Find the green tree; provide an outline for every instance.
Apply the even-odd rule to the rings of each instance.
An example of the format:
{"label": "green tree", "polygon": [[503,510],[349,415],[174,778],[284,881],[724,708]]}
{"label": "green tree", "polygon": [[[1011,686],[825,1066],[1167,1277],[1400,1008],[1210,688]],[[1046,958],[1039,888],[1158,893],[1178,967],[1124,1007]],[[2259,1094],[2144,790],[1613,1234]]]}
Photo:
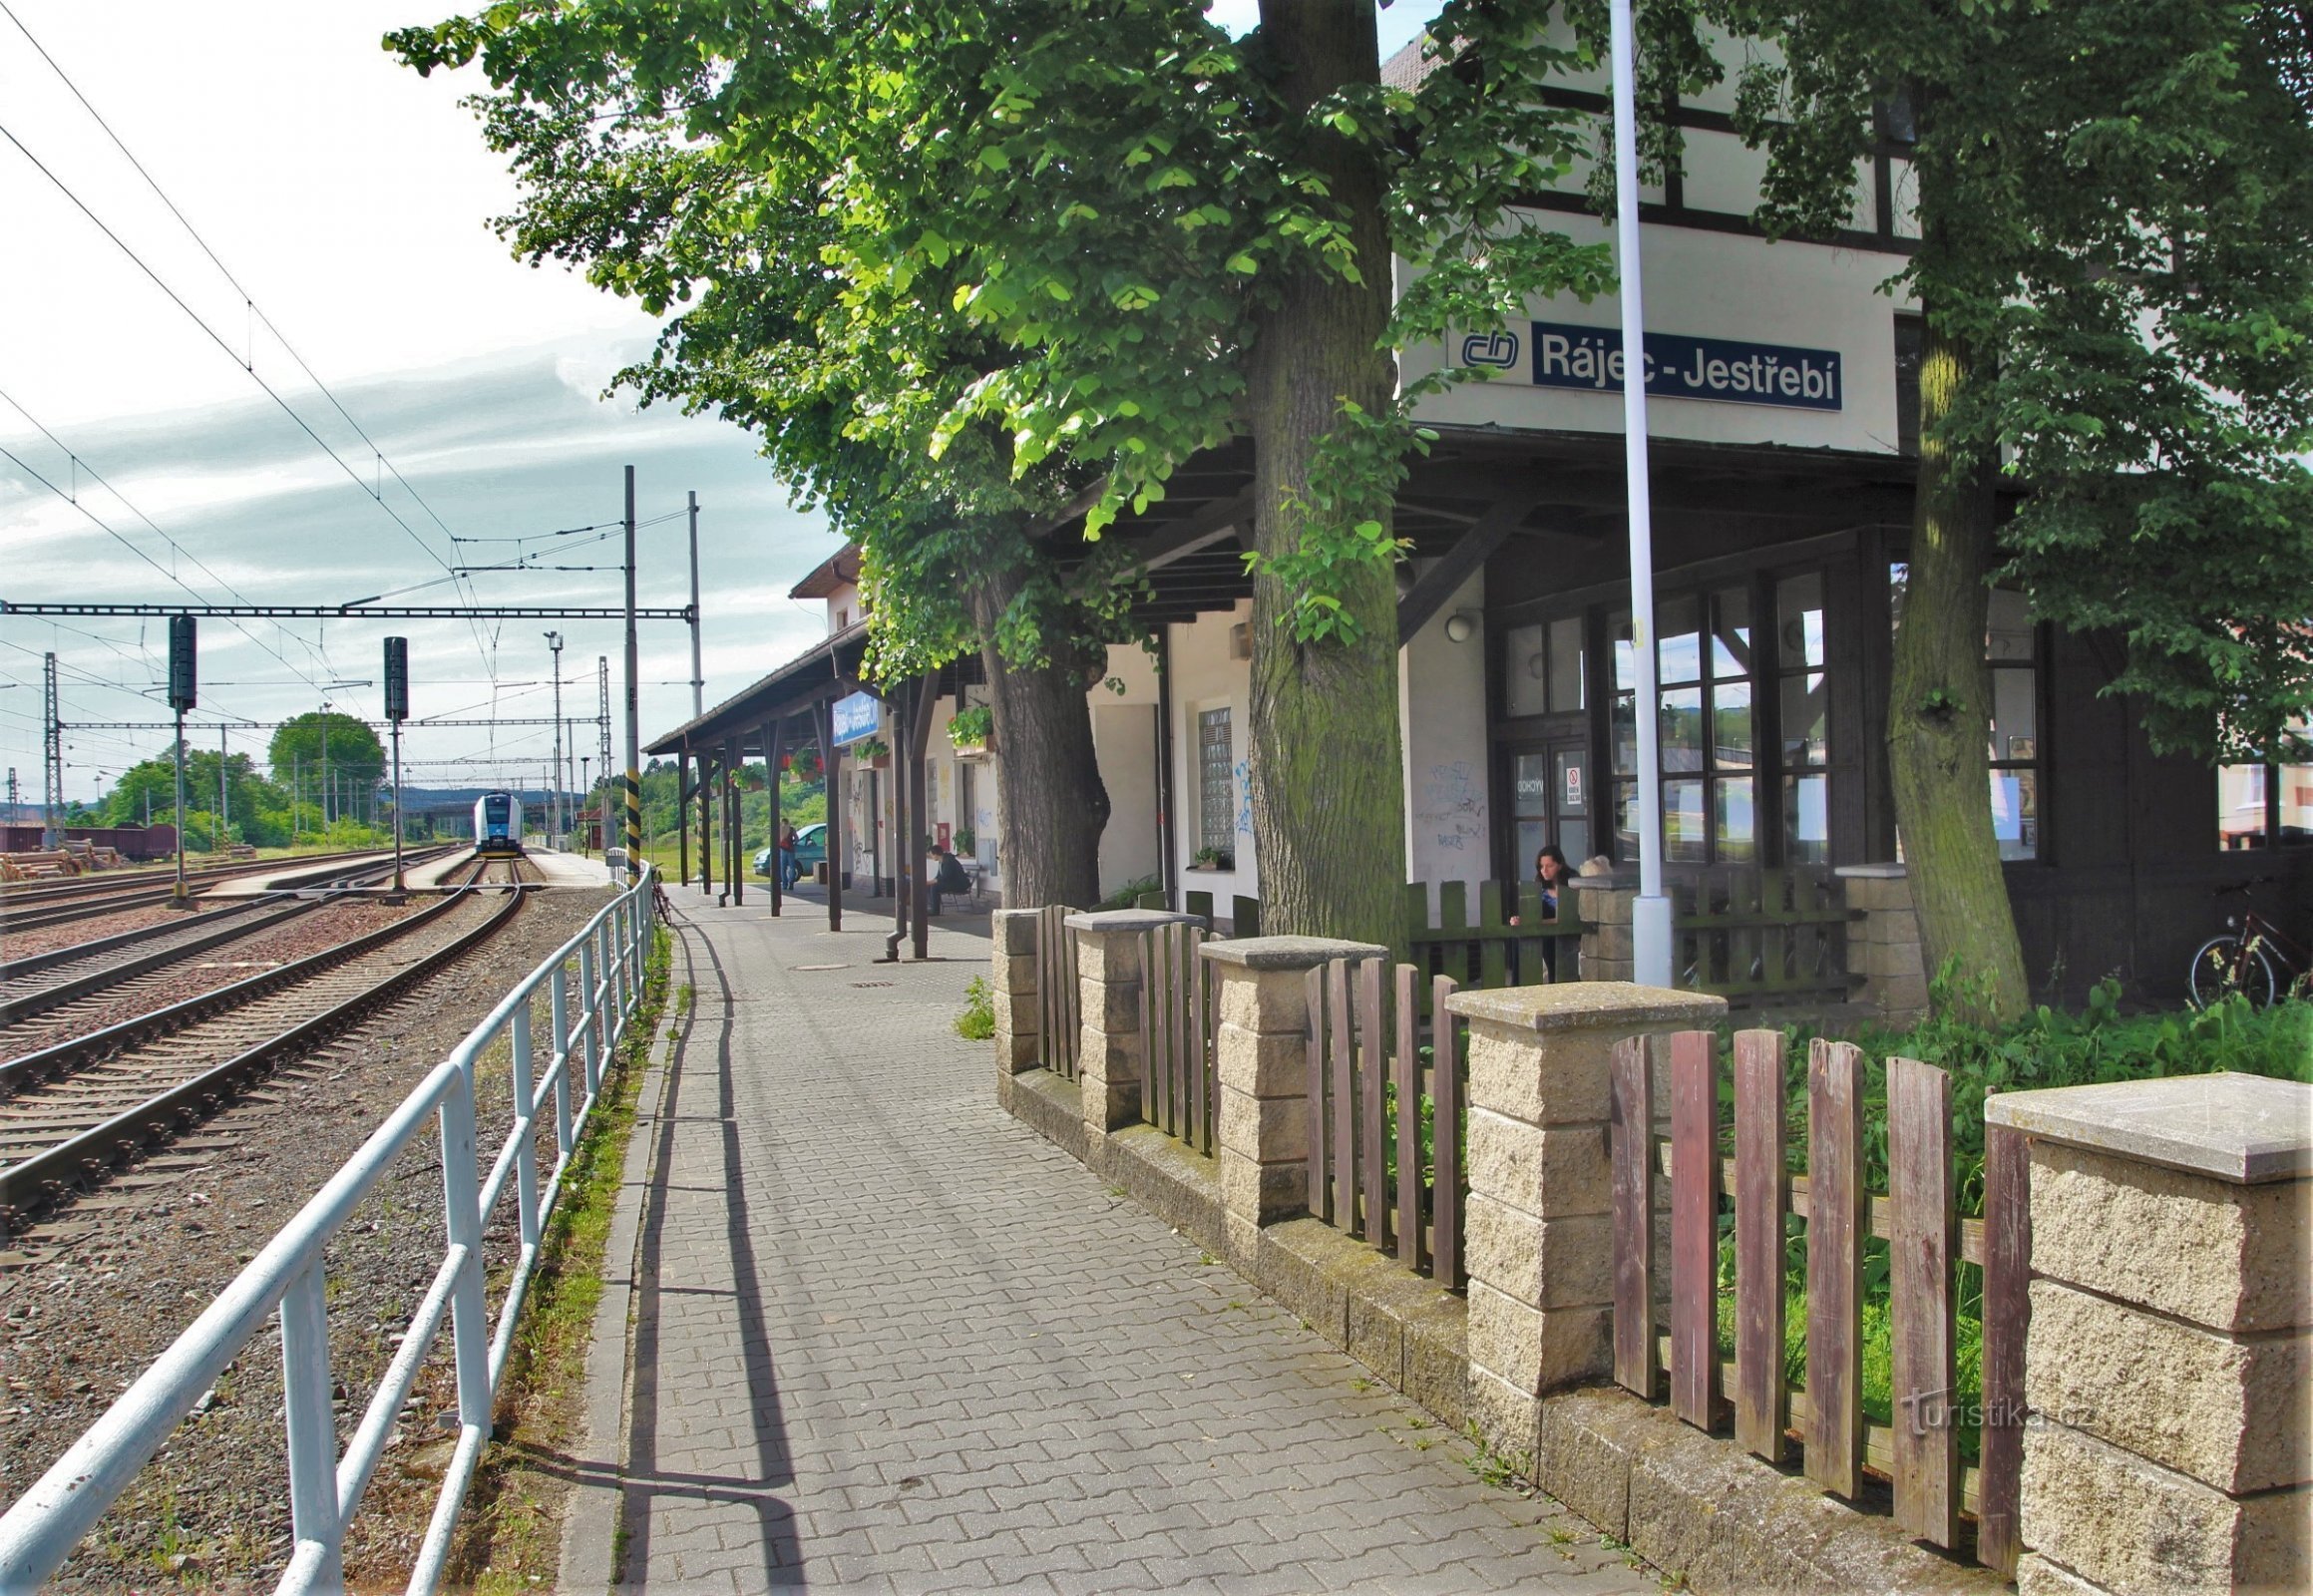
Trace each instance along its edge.
{"label": "green tree", "polygon": [[[1544,105],[1538,85],[1569,58],[1539,43],[1548,5],[1452,0],[1435,28],[1434,66],[1413,89],[1383,88],[1367,0],[1274,0],[1248,40],[1230,41],[1192,0],[885,0],[769,12],[716,0],[520,0],[388,41],[420,69],[482,60],[491,139],[516,155],[530,205],[511,225],[530,251],[569,255],[655,308],[701,295],[676,334],[670,392],[761,417],[774,454],[799,452],[808,481],[867,525],[881,666],[891,675],[981,637],[1041,678],[1051,709],[1023,736],[999,684],[994,707],[1006,766],[1050,775],[1071,807],[1105,818],[1105,796],[1044,733],[1083,713],[1079,648],[1100,644],[1126,575],[1104,560],[1069,584],[1025,536],[1042,511],[1087,486],[1094,538],[1125,507],[1152,504],[1183,460],[1242,431],[1256,451],[1253,811],[1269,925],[1387,940],[1398,934],[1401,823],[1390,499],[1417,438],[1387,350],[1512,312],[1531,294],[1602,285],[1605,257],[1504,211],[1507,200],[1563,177],[1576,153],[1573,117]],[[709,386],[680,368],[681,342],[718,319]],[[753,257],[770,277],[720,301],[716,266]],[[1034,823],[1035,783],[1006,785],[1006,822]],[[1393,300],[1391,251],[1425,270]],[[826,403],[763,405],[783,383]]]}
{"label": "green tree", "polygon": [[[1916,293],[1925,313],[1919,466],[1911,554],[1890,688],[1889,747],[1894,796],[1931,968],[1952,955],[1989,976],[1987,1006],[2010,1018],[2028,1003],[2026,976],[1986,803],[1989,684],[1983,662],[1988,582],[2021,584],[2040,616],[2122,635],[2126,666],[2106,690],[2127,694],[2157,747],[2215,757],[2272,748],[2313,696],[2313,483],[2302,462],[2313,445],[2313,57],[2301,8],[2204,0],[1708,0],[1700,9],[1739,33],[1773,43],[1744,69],[1737,123],[1770,156],[1761,217],[1776,229],[1827,234],[1845,219],[1855,162],[1884,138],[1908,143],[1917,179],[1919,249],[1896,279]],[[2002,523],[1995,492],[2004,475],[2027,492]]]}
{"label": "green tree", "polygon": [[[219,753],[213,748],[189,747],[187,758],[187,845],[206,851],[220,839],[274,847],[289,841],[286,791],[263,778],[249,755],[238,753],[225,757],[226,796],[225,824],[220,831],[217,815]],[[149,812],[153,824],[176,824],[175,799],[176,768],[173,749],[129,767],[96,807],[93,823],[106,826],[142,826]]]}
{"label": "green tree", "polygon": [[270,741],[268,756],[274,779],[285,788],[294,780],[300,801],[323,807],[332,815],[349,810],[367,814],[369,796],[383,777],[386,763],[383,746],[375,732],[365,722],[338,711],[311,711],[299,715],[282,724]]}

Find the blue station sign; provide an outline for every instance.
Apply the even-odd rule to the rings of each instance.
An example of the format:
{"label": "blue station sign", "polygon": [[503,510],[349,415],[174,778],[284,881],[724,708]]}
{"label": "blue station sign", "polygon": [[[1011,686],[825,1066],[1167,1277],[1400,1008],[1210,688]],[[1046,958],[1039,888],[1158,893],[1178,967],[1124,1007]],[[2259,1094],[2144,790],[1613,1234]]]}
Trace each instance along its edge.
{"label": "blue station sign", "polygon": [[[1644,337],[1646,391],[1649,396],[1836,412],[1843,409],[1843,375],[1838,351],[1652,332]],[[1526,338],[1511,330],[1471,334],[1461,340],[1462,364],[1495,367],[1524,377],[1535,386],[1620,394],[1626,368],[1619,330],[1534,320]]]}
{"label": "blue station sign", "polygon": [[838,748],[872,738],[882,727],[882,701],[872,693],[860,691],[835,700],[831,708],[832,740]]}

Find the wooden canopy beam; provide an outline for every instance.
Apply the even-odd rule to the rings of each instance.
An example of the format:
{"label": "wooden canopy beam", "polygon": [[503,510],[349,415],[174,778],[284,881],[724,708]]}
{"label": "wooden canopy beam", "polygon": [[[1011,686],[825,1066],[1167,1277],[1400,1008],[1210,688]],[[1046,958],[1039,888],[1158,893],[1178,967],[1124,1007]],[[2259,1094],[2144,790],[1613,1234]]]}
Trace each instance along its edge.
{"label": "wooden canopy beam", "polygon": [[1467,528],[1450,549],[1419,577],[1397,605],[1398,639],[1402,648],[1501,546],[1532,509],[1535,501],[1529,494],[1497,500]]}

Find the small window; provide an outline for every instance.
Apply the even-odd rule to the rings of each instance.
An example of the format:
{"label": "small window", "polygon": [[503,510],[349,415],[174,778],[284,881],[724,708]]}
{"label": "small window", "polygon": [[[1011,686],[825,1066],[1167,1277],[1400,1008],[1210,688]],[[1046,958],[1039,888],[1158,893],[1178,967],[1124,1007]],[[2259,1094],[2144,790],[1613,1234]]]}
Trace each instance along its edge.
{"label": "small window", "polygon": [[[2281,847],[2313,847],[2313,763],[2300,759],[2294,762],[2255,762],[2218,766],[2218,848],[2227,851]],[[2288,723],[2289,751],[2302,756],[2313,741],[2313,722],[2301,717]]]}
{"label": "small window", "polygon": [[1506,719],[1579,711],[1585,707],[1586,691],[1582,617],[1578,615],[1508,629],[1503,636],[1503,711]]}
{"label": "small window", "polygon": [[1231,710],[1225,707],[1200,711],[1198,718],[1199,788],[1199,837],[1201,849],[1209,849],[1226,860],[1233,861],[1236,837],[1237,804],[1234,768]]}
{"label": "small window", "polygon": [[840,606],[837,611],[836,622],[836,631],[841,631],[847,629],[850,623],[850,609]]}
{"label": "small window", "polygon": [[1822,578],[1815,572],[1782,579],[1775,588],[1777,684],[1780,735],[1783,861],[1790,864],[1820,864],[1828,861],[1829,697]]}
{"label": "small window", "polygon": [[[1674,863],[1743,863],[1756,859],[1751,606],[1747,589],[1731,589],[1666,598],[1657,603],[1659,765],[1663,777],[1664,857]],[[1627,858],[1636,854],[1637,716],[1632,632],[1627,612],[1610,616],[1617,686],[1610,718],[1619,844]]]}
{"label": "small window", "polygon": [[2033,859],[2040,853],[2039,761],[2037,715],[2036,631],[2024,594],[1997,589],[1989,596],[1985,650],[1992,696],[1989,732],[1990,793],[1995,833],[2003,860]]}

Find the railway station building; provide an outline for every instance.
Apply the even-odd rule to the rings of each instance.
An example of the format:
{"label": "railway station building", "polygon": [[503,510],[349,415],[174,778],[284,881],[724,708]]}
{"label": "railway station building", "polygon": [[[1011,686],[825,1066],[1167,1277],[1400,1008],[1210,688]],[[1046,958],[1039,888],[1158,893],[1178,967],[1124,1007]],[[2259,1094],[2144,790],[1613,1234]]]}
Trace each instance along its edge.
{"label": "railway station building", "polygon": [[[1733,83],[1678,107],[1686,142],[1681,168],[1643,206],[1660,703],[1634,702],[1618,334],[1613,303],[1536,300],[1520,318],[1400,353],[1403,381],[1451,363],[1483,374],[1421,405],[1437,439],[1398,495],[1393,530],[1412,544],[1397,610],[1408,876],[1436,907],[1442,885],[1528,880],[1539,847],[1635,869],[1636,714],[1659,714],[1667,874],[1682,915],[1839,899],[1858,880],[1897,880],[1901,855],[1885,754],[1891,640],[1901,616],[1916,451],[1916,308],[1886,286],[1912,247],[1909,162],[1894,138],[1858,165],[1850,224],[1830,239],[1770,241],[1752,221],[1765,162],[1733,132]],[[2178,998],[2192,950],[2222,922],[2215,890],[2264,877],[2256,901],[2296,935],[2313,932],[2313,765],[2211,766],[2154,753],[2126,699],[2101,694],[2122,665],[2120,638],[2067,631],[2034,617],[2020,593],[1993,592],[1987,629],[1989,805],[2037,994],[2074,1002],[2108,974],[2147,1000]],[[1090,692],[1096,745],[1114,811],[1100,848],[1103,891],[1143,881],[1173,904],[1207,893],[1219,910],[1261,894],[1247,793],[1252,447],[1242,439],[1186,463],[1162,501],[1103,534],[1137,553],[1150,578],[1146,645],[1112,649],[1108,680]],[[829,606],[829,639],[653,748],[706,748],[782,715],[799,732],[801,696],[856,692],[866,601],[848,549],[794,590]],[[928,710],[927,831],[974,856],[1000,886],[995,823],[1002,785],[1035,776],[1006,766],[1003,749],[959,756],[938,728],[986,691],[969,659],[944,673]],[[838,851],[857,882],[892,878],[891,773],[848,757],[847,823]],[[1583,241],[1608,239],[1574,173],[1528,212]],[[1569,81],[1566,104],[1602,113],[1604,84]],[[1824,971],[1824,998],[1862,979],[1843,966]],[[1047,529],[1061,547],[1082,547],[1080,521]]]}

